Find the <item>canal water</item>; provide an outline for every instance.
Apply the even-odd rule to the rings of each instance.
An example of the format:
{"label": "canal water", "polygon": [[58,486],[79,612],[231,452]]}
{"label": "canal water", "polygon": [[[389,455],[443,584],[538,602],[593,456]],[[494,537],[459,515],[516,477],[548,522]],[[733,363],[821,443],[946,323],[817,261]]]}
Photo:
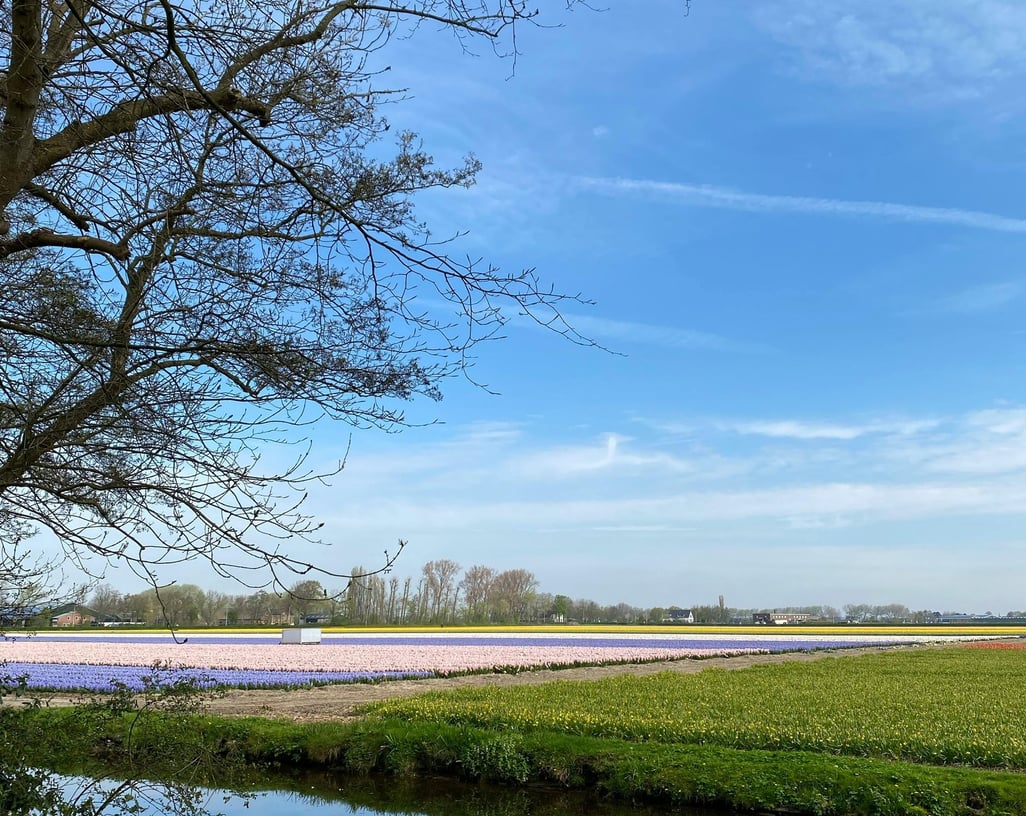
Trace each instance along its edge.
{"label": "canal water", "polygon": [[[179,812],[231,816],[339,816],[502,816],[667,816],[671,810],[608,801],[592,794],[535,786],[512,787],[463,783],[446,779],[337,776],[325,773],[267,779],[267,790],[252,790],[244,794],[214,789],[194,789],[196,810],[179,808],[162,796],[161,785],[143,782],[145,813],[149,816]],[[724,816],[724,811],[674,808],[671,813],[689,816]],[[65,789],[72,797],[85,781],[80,778],[68,778]]]}

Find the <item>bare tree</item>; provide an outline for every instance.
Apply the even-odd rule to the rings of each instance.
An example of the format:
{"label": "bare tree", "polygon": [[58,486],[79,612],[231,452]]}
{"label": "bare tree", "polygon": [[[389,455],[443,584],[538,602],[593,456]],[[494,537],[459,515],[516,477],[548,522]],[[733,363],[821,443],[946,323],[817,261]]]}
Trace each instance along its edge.
{"label": "bare tree", "polygon": [[375,625],[384,622],[389,622],[386,617],[385,604],[386,583],[382,575],[369,573],[361,567],[355,567],[343,596],[345,613],[350,624]]}
{"label": "bare tree", "polygon": [[113,616],[119,614],[124,602],[123,594],[106,583],[99,583],[93,588],[87,604],[89,608],[105,616]]}
{"label": "bare tree", "polygon": [[307,579],[293,584],[288,590],[290,619],[297,617],[302,621],[309,615],[323,612],[327,610],[329,606],[327,593],[319,581],[312,579]]}
{"label": "bare tree", "polygon": [[280,611],[280,598],[274,594],[261,590],[245,598],[242,605],[243,621],[250,624],[270,624],[284,622],[284,617]]}
{"label": "bare tree", "polygon": [[460,565],[451,559],[439,559],[428,562],[422,566],[423,582],[424,606],[426,613],[433,622],[440,623],[445,622],[449,614],[454,591],[458,590],[456,579],[460,569]]}
{"label": "bare tree", "polygon": [[523,569],[513,569],[504,571],[495,576],[490,588],[490,605],[500,619],[516,623],[524,619],[537,583],[535,576],[530,571]]}
{"label": "bare tree", "polygon": [[[510,48],[516,26],[535,17],[525,0],[411,0],[385,3],[356,0],[16,0],[0,4],[0,51],[6,58],[0,93],[0,537],[41,527],[53,531],[76,561],[95,555],[128,563],[155,587],[161,566],[186,559],[206,559],[218,573],[255,586],[286,586],[315,566],[290,554],[289,541],[317,538],[318,523],[302,510],[305,482],[314,478],[297,443],[319,419],[393,428],[404,421],[397,402],[421,395],[436,399],[443,379],[463,369],[470,347],[499,330],[507,308],[576,338],[558,315],[562,296],[542,287],[531,270],[507,273],[459,254],[454,244],[437,240],[415,216],[412,199],[419,191],[473,185],[479,164],[471,157],[452,169],[437,169],[414,133],[390,134],[378,105],[403,96],[377,69],[392,38],[416,35],[422,26],[447,28],[464,47],[476,40]],[[277,466],[266,453],[275,446],[293,459]]]}
{"label": "bare tree", "polygon": [[[70,590],[65,585],[60,572],[54,565],[35,557],[18,541],[10,541],[0,538],[0,631],[8,627],[25,625],[31,617],[47,606],[54,604],[61,595]],[[79,587],[69,591],[73,594],[80,594],[84,589]]]}
{"label": "bare tree", "polygon": [[364,575],[366,571],[362,566],[354,566],[351,571],[352,578],[348,584],[343,596],[345,615],[350,624],[362,624],[366,623],[369,608],[368,585]]}
{"label": "bare tree", "polygon": [[597,603],[589,599],[578,599],[574,601],[575,611],[581,623],[588,623],[599,622],[601,617],[601,612]]}
{"label": "bare tree", "polygon": [[199,617],[202,624],[208,626],[228,625],[230,617],[230,609],[236,599],[226,593],[216,590],[205,590],[200,601]]}
{"label": "bare tree", "polygon": [[398,614],[394,622],[401,624],[405,624],[409,622],[411,614],[411,601],[410,596],[411,582],[412,578],[408,577],[404,580],[403,591],[403,595],[401,600]]}
{"label": "bare tree", "polygon": [[154,590],[155,601],[158,608],[157,617],[157,625],[166,626],[172,628],[194,626],[199,622],[205,594],[202,588],[193,584],[173,584]]}
{"label": "bare tree", "polygon": [[400,622],[397,616],[397,596],[399,581],[397,577],[391,576],[388,582],[388,597],[385,610],[385,622],[391,624]]}
{"label": "bare tree", "polygon": [[466,620],[470,623],[488,622],[490,615],[489,602],[491,589],[496,573],[493,568],[482,565],[475,565],[467,569],[460,584],[463,594]]}

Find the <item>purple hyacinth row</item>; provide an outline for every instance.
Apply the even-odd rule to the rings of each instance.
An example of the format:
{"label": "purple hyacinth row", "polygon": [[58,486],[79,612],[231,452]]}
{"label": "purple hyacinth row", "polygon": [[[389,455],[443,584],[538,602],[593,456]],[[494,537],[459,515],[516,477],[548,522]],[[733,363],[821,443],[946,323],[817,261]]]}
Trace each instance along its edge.
{"label": "purple hyacinth row", "polygon": [[[270,670],[177,668],[160,674],[161,682],[190,681],[200,688],[223,686],[242,688],[289,688],[334,683],[376,682],[386,680],[431,677],[431,672],[383,672],[275,671]],[[132,691],[142,691],[155,673],[152,667],[136,666],[10,662],[3,669],[11,679],[25,678],[29,689],[56,691],[88,691],[109,692],[122,685]]]}

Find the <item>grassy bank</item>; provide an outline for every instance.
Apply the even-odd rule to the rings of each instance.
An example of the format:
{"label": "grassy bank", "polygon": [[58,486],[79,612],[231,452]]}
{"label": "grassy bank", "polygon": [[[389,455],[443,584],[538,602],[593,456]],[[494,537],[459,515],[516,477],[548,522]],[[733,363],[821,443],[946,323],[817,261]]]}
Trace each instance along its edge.
{"label": "grassy bank", "polygon": [[225,784],[217,775],[225,766],[237,769],[231,784],[245,783],[243,768],[337,767],[351,773],[440,774],[512,784],[542,782],[569,788],[588,788],[629,801],[674,805],[699,804],[754,811],[819,814],[907,814],[930,815],[1026,813],[1026,776],[1014,773],[826,755],[812,752],[744,750],[711,745],[640,743],[537,731],[504,733],[466,726],[384,720],[355,724],[299,724],[257,719],[227,719],[193,716],[137,721],[130,737],[128,718],[106,718],[101,724],[90,715],[68,710],[42,710],[22,717],[38,760],[65,755],[61,771],[88,771],[97,756],[116,767],[141,767],[180,782]]}
{"label": "grassy bank", "polygon": [[518,785],[528,782],[594,790],[629,801],[675,805],[691,803],[758,812],[818,814],[916,814],[920,816],[1026,814],[1026,709],[1021,692],[1026,674],[1026,652],[955,648],[901,652],[685,675],[672,674],[437,693],[375,705],[359,723],[292,723],[262,719],[229,719],[161,711],[141,718],[98,711],[41,709],[20,714],[17,728],[39,757],[100,757],[109,762],[156,768],[173,756],[185,763],[159,771],[170,775],[187,772],[196,781],[199,768],[339,768],[353,773],[438,774]]}

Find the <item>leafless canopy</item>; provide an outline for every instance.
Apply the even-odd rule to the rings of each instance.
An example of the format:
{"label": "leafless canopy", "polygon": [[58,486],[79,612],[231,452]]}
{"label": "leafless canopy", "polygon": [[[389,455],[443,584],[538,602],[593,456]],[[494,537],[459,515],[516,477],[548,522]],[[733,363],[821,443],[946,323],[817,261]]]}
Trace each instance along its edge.
{"label": "leafless canopy", "polygon": [[[528,314],[562,332],[558,295],[542,289],[531,271],[509,273],[457,256],[454,243],[435,243],[413,212],[412,199],[420,190],[472,185],[479,165],[472,157],[456,168],[437,169],[413,133],[389,134],[379,103],[403,96],[375,66],[391,40],[427,27],[446,29],[463,43],[515,43],[515,28],[535,15],[523,0],[410,0],[406,3],[308,0],[0,0],[0,49],[8,58],[0,81],[0,536],[13,541],[40,527],[56,533],[71,557],[93,554],[126,561],[152,580],[162,564],[197,557],[248,583],[280,582],[313,566],[288,554],[295,537],[316,538],[317,523],[302,511],[303,481],[312,477],[295,446],[288,465],[266,462],[268,451],[301,443],[308,424],[325,418],[392,428],[404,421],[397,404],[418,394],[436,398],[440,381],[464,366],[468,348],[502,324],[502,309]],[[416,296],[449,303],[447,319],[417,306]]]}

